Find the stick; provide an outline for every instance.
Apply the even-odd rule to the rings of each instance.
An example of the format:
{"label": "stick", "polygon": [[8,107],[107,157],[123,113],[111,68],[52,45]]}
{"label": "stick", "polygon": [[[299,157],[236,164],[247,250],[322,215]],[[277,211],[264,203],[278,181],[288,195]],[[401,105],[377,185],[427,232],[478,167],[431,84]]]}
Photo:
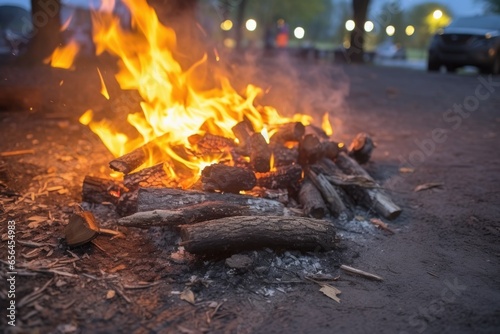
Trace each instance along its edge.
{"label": "stick", "polygon": [[305,179],[301,187],[299,194],[300,203],[302,204],[304,213],[307,216],[319,219],[323,218],[326,214],[328,210],[320,192],[309,179]]}
{"label": "stick", "polygon": [[380,281],[383,281],[383,278],[377,275],[363,271],[359,269],[354,268],[346,265],[341,265],[341,269],[347,272],[359,275],[369,279]]}
{"label": "stick", "polygon": [[272,216],[266,217],[244,216],[224,218],[191,225],[181,226],[181,244],[189,253],[210,255],[247,249],[258,249],[267,247],[306,250],[331,250],[335,243],[335,231],[332,223],[327,221],[300,217],[280,217]]}
{"label": "stick", "polygon": [[264,173],[256,173],[257,181],[257,186],[269,189],[284,189],[288,188],[290,184],[294,184],[298,183],[302,176],[302,167],[297,164],[284,167],[280,167],[275,171]]}
{"label": "stick", "polygon": [[336,188],[331,184],[328,181],[323,174],[316,174],[312,169],[308,169],[306,172],[307,175],[312,182],[321,193],[329,208],[331,213],[336,217],[345,216],[344,218],[348,218],[352,215],[348,211],[339,194]]}
{"label": "stick", "polygon": [[8,151],[0,152],[0,156],[3,157],[7,157],[21,155],[29,154],[33,154],[36,152],[32,149],[28,149],[26,150]]}

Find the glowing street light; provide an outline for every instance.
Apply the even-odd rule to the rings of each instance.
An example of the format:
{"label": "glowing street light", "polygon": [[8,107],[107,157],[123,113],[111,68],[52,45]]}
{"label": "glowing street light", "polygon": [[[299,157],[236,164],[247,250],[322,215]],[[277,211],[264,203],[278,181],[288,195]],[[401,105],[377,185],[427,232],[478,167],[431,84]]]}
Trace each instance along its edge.
{"label": "glowing street light", "polygon": [[351,31],[354,30],[355,26],[355,22],[352,20],[348,20],[347,22],[346,20],[345,27],[347,31]]}
{"label": "glowing street light", "polygon": [[250,19],[248,20],[247,20],[245,25],[247,30],[250,31],[255,31],[257,27],[257,23],[254,19]]}
{"label": "glowing street light", "polygon": [[294,34],[295,38],[300,39],[302,39],[305,35],[305,31],[302,27],[298,27],[294,29]]}
{"label": "glowing street light", "polygon": [[408,25],[405,30],[406,35],[408,36],[412,36],[414,34],[415,30],[414,26],[410,25]]}
{"label": "glowing street light", "polygon": [[393,36],[395,33],[395,27],[391,25],[390,25],[386,27],[386,32],[388,36]]}
{"label": "glowing street light", "polygon": [[443,12],[440,10],[438,9],[434,11],[433,14],[433,18],[437,20],[441,18],[443,16]]}
{"label": "glowing street light", "polygon": [[366,21],[364,25],[364,29],[366,32],[370,32],[373,31],[374,27],[374,26],[373,22],[369,21]]}
{"label": "glowing street light", "polygon": [[228,31],[232,29],[233,25],[232,21],[228,19],[224,21],[223,21],[220,26],[223,31]]}

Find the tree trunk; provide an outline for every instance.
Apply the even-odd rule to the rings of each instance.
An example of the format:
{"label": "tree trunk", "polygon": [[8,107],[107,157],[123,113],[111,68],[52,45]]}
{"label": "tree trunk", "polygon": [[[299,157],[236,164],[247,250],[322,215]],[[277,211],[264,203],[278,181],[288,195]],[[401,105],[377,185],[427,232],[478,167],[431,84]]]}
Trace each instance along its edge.
{"label": "tree trunk", "polygon": [[236,43],[236,47],[237,49],[241,49],[242,45],[242,38],[244,26],[244,18],[246,3],[247,5],[247,0],[241,0],[238,6],[236,22],[236,37],[235,35]]}
{"label": "tree trunk", "polygon": [[60,36],[61,24],[60,14],[61,10],[61,0],[31,0],[32,16],[33,30],[31,39],[29,43],[26,58],[29,62],[34,64],[43,62],[44,59],[51,55],[55,48],[60,44],[61,40]]}
{"label": "tree trunk", "polygon": [[370,0],[352,0],[353,12],[353,17],[355,24],[355,29],[351,32],[350,41],[350,48],[348,52],[349,60],[350,62],[359,63],[363,63],[364,53],[364,25],[366,21],[367,13]]}

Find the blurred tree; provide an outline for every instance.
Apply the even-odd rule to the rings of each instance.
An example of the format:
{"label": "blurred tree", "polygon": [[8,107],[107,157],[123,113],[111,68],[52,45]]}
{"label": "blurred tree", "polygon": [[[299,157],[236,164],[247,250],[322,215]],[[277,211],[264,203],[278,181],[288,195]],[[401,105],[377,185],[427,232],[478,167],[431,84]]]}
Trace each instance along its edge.
{"label": "blurred tree", "polygon": [[33,27],[31,39],[29,43],[25,59],[32,63],[40,63],[51,54],[61,41],[60,31],[61,27],[60,13],[61,11],[61,0],[43,1],[35,0],[31,0],[32,23]]}
{"label": "blurred tree", "polygon": [[342,45],[346,42],[346,38],[347,34],[346,33],[345,24],[347,20],[351,19],[352,15],[352,7],[349,0],[343,0],[343,1],[336,3],[335,10],[336,15],[335,20],[333,40],[335,45]]}
{"label": "blurred tree", "polygon": [[[408,24],[415,26],[415,33],[412,39],[414,42],[414,46],[420,48],[425,48],[428,44],[432,36],[437,30],[446,26],[451,22],[452,14],[450,9],[437,2],[430,2],[417,5],[410,9],[407,16]],[[436,18],[433,14],[437,11],[441,11],[442,15]]]}
{"label": "blurred tree", "polygon": [[356,27],[352,30],[350,38],[350,46],[348,52],[349,61],[356,63],[360,63],[364,62],[364,40],[365,36],[364,25],[366,21],[369,4],[371,0],[352,0],[353,15],[353,19]]}
{"label": "blurred tree", "polygon": [[500,14],[500,0],[482,0],[486,5],[486,11],[491,13],[491,12]]}

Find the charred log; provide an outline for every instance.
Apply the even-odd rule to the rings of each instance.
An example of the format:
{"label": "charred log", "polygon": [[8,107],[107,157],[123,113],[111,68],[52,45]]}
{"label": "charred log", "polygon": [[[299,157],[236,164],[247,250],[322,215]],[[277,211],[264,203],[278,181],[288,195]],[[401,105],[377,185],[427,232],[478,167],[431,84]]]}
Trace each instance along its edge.
{"label": "charred log", "polygon": [[116,205],[120,197],[123,193],[127,191],[120,183],[113,180],[89,176],[85,176],[83,183],[82,194],[82,201],[90,203],[94,203],[99,204],[107,202],[111,203]]}
{"label": "charred log", "polygon": [[250,161],[253,167],[256,172],[269,172],[270,168],[271,151],[265,139],[261,133],[255,133],[251,136],[250,143],[251,150],[250,157]]}
{"label": "charred log", "polygon": [[245,155],[250,155],[251,147],[251,137],[255,132],[249,120],[246,119],[233,126],[232,131],[239,142],[238,147],[238,153]]}
{"label": "charred log", "polygon": [[283,204],[272,200],[242,195],[223,193],[211,193],[196,191],[185,190],[166,188],[141,188],[138,193],[137,204],[137,211],[141,212],[161,209],[166,210],[173,210],[184,207],[209,201],[224,202],[230,203],[235,205],[248,206],[253,206],[263,213],[270,213],[275,212],[275,215],[283,215],[287,212]]}
{"label": "charred log", "polygon": [[359,133],[353,140],[349,147],[349,156],[355,159],[358,163],[363,164],[367,163],[370,159],[375,145],[373,141],[370,136],[365,133]]}
{"label": "charred log", "polygon": [[257,186],[271,189],[284,189],[288,188],[290,184],[298,183],[302,176],[302,167],[299,165],[289,165],[291,166],[281,167],[275,171],[264,173],[256,173],[257,181]]}
{"label": "charred log", "polygon": [[[393,220],[399,216],[402,210],[391,199],[382,189],[375,188],[373,189],[364,188],[357,186],[349,186],[344,189],[359,203],[369,209],[373,209],[387,219]],[[337,158],[336,163],[339,168],[346,173],[352,175],[362,176],[367,179],[371,180],[375,182],[371,176],[353,159],[343,152]]]}
{"label": "charred log", "polygon": [[305,132],[305,127],[302,123],[298,122],[288,123],[283,125],[279,127],[276,133],[271,137],[270,141],[273,143],[284,143],[288,141],[293,141],[297,142],[301,139]]}
{"label": "charred log", "polygon": [[303,165],[313,164],[322,157],[323,153],[322,145],[319,138],[315,135],[311,134],[306,134],[300,142],[299,147],[299,163]]}
{"label": "charred log", "polygon": [[110,168],[123,173],[128,174],[136,169],[147,161],[149,156],[153,155],[158,154],[159,150],[158,141],[162,138],[160,137],[147,143],[140,147],[124,155],[113,160],[109,164]]}
{"label": "charred log", "polygon": [[327,221],[301,217],[277,217],[273,216],[267,217],[237,216],[208,221],[191,225],[180,226],[182,243],[187,251],[196,254],[212,255],[250,249],[258,249],[266,247],[278,249],[280,248],[304,250],[331,250],[335,245],[335,231],[332,223]]}
{"label": "charred log", "polygon": [[127,188],[132,190],[141,187],[152,187],[167,186],[171,185],[169,182],[169,178],[166,173],[164,163],[160,163],[151,167],[145,168],[137,172],[125,175],[123,183]]}
{"label": "charred log", "polygon": [[284,146],[278,145],[272,145],[272,153],[274,156],[274,167],[281,167],[299,163],[298,162],[299,152],[297,147],[292,148],[288,148]]}
{"label": "charred log", "polygon": [[321,194],[321,193],[309,179],[305,179],[301,187],[299,194],[299,198],[303,208],[304,214],[309,217],[320,219],[324,217],[328,211],[328,210]]}
{"label": "charred log", "polygon": [[199,154],[203,155],[218,154],[216,153],[230,152],[236,146],[233,139],[207,133],[204,135],[193,135],[188,138],[191,145],[196,145]]}
{"label": "charred log", "polygon": [[219,191],[234,193],[239,193],[239,191],[252,189],[256,184],[256,177],[253,171],[244,168],[229,166],[221,164],[214,164],[203,169],[201,177],[204,191],[210,191],[208,192]]}
{"label": "charred log", "polygon": [[254,206],[246,206],[223,202],[206,202],[172,210],[156,210],[144,212],[139,212],[129,216],[119,219],[118,224],[129,227],[149,228],[155,226],[172,226],[191,224],[225,217],[247,215],[264,215],[267,213],[260,211]]}
{"label": "charred log", "polygon": [[315,186],[320,192],[322,194],[323,198],[328,205],[328,208],[334,217],[338,217],[343,219],[352,217],[352,212],[347,208],[343,201],[338,188],[329,183],[325,176],[321,173],[317,174],[311,168],[306,171],[306,174]]}

